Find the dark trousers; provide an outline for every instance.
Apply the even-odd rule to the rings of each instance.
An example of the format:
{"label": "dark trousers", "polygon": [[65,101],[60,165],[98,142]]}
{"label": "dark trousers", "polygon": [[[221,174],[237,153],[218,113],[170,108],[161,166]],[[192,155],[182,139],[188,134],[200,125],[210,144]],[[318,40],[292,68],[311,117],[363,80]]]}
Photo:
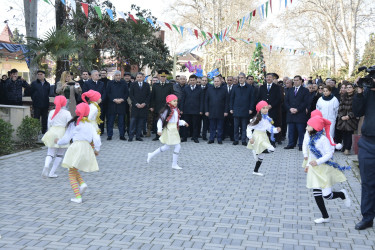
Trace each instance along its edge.
{"label": "dark trousers", "polygon": [[[344,137],[344,131],[340,130],[339,131],[336,127],[335,129],[335,135],[334,139],[335,143],[343,143]],[[336,124],[337,126],[337,121]]]}
{"label": "dark trousers", "polygon": [[120,137],[126,136],[125,135],[125,128],[124,119],[125,115],[123,114],[111,114],[113,115],[108,115],[107,120],[107,135],[108,137],[112,137],[113,135],[113,129],[116,115],[118,115],[118,126]]}
{"label": "dark trousers", "polygon": [[[200,115],[198,114],[185,114],[185,121],[190,125],[188,126],[192,128],[192,134],[191,136],[193,140],[196,139],[198,139],[199,133],[199,127]],[[188,138],[187,137],[185,132],[185,136],[184,139]]]}
{"label": "dark trousers", "polygon": [[131,120],[130,115],[130,107],[127,103],[126,107],[126,111],[125,120],[126,130],[128,134],[129,136],[130,134],[130,118]]}
{"label": "dark trousers", "polygon": [[48,107],[44,108],[33,107],[33,117],[36,119],[40,120],[41,117],[42,134],[45,134],[47,130],[47,126],[48,112]]}
{"label": "dark trousers", "polygon": [[241,138],[242,142],[246,142],[246,132],[247,124],[249,121],[248,117],[234,117],[234,141],[237,142],[239,141],[239,128],[241,128]]}
{"label": "dark trousers", "polygon": [[[186,137],[187,139],[187,128],[184,126],[180,126],[179,133],[181,138],[185,139]],[[182,120],[186,121],[186,116],[183,114],[181,114],[180,120]],[[191,126],[191,124],[188,125]]]}
{"label": "dark trousers", "polygon": [[[342,135],[343,141],[343,149],[345,150],[349,150],[350,152],[352,145],[352,136],[354,132],[355,131],[340,131]],[[334,141],[337,143],[339,142]],[[375,200],[375,197],[374,198]]]}
{"label": "dark trousers", "polygon": [[361,212],[363,217],[363,221],[367,221],[366,222],[374,220],[375,214],[375,140],[366,138],[367,137],[362,136],[358,143],[359,152],[358,155],[362,189],[361,202]]}
{"label": "dark trousers", "polygon": [[[107,104],[102,103],[104,104],[100,105],[101,112],[100,119],[104,122],[100,124],[99,127],[101,131],[101,134],[104,134],[104,126],[105,122],[107,115],[106,117]],[[106,129],[108,130],[108,128]],[[106,132],[108,133],[108,131]]]}
{"label": "dark trousers", "polygon": [[210,120],[207,116],[203,115],[202,118],[203,127],[202,130],[202,138],[207,138],[207,134],[210,128]]}
{"label": "dark trousers", "polygon": [[284,112],[283,110],[282,115],[282,122],[281,131],[281,135],[284,139],[286,137],[287,129],[287,125],[288,127],[286,120],[286,115],[287,115],[286,111]]}
{"label": "dark trousers", "polygon": [[295,136],[296,132],[295,134],[296,131],[298,135],[298,146],[301,147],[302,147],[304,136],[306,129],[306,127],[304,123],[288,123],[288,146],[295,146],[296,139]]}
{"label": "dark trousers", "polygon": [[234,120],[233,115],[229,113],[227,117],[224,118],[224,138],[226,137],[230,137],[230,139],[233,139],[234,135]]}
{"label": "dark trousers", "polygon": [[217,137],[217,141],[220,142],[223,140],[223,131],[224,119],[209,119],[210,125],[210,136],[209,140],[214,142],[215,136]]}
{"label": "dark trousers", "polygon": [[144,126],[145,118],[141,117],[132,117],[130,120],[130,128],[129,139],[133,139],[134,135],[136,135],[136,138],[141,138],[142,131]]}

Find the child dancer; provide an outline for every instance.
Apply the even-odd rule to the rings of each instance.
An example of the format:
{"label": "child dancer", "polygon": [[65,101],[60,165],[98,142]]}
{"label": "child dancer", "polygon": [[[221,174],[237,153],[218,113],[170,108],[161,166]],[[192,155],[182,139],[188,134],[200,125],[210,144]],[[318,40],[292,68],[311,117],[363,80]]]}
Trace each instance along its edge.
{"label": "child dancer", "polygon": [[[69,147],[62,162],[62,166],[69,169],[69,178],[71,186],[76,197],[71,199],[72,202],[81,203],[83,198],[81,196],[87,188],[87,184],[83,180],[78,170],[86,172],[91,172],[99,170],[95,155],[97,155],[100,149],[101,143],[100,137],[94,127],[92,126],[87,117],[90,111],[89,105],[82,103],[76,106],[76,116],[67,125],[67,130],[62,138],[56,142],[59,145],[63,145],[68,143],[72,138],[73,142]],[[89,143],[94,142],[94,151]]]}
{"label": "child dancer", "polygon": [[99,104],[102,102],[101,95],[99,92],[93,90],[89,90],[81,95],[82,100],[86,103],[87,103],[87,101],[86,96],[89,100],[89,102],[90,112],[88,116],[88,119],[93,126],[97,130],[98,134],[101,134],[101,130],[100,130],[98,125],[104,122],[100,119],[101,111]]}
{"label": "child dancer", "polygon": [[[54,101],[55,109],[49,112],[48,121],[48,130],[45,134],[42,139],[43,143],[48,147],[47,155],[45,160],[45,164],[42,172],[42,176],[45,177],[55,178],[58,177],[55,173],[56,169],[60,164],[65,151],[69,144],[58,146],[60,145],[55,144],[55,139],[59,139],[62,138],[65,132],[67,124],[72,117],[69,111],[65,109],[60,109],[65,106],[68,100],[63,96],[56,96]],[[51,171],[49,173],[49,167],[53,159],[55,158]]]}
{"label": "child dancer", "polygon": [[[326,209],[323,198],[330,200],[332,199],[341,198],[346,206],[350,207],[351,202],[347,192],[344,188],[338,192],[332,192],[332,186],[337,183],[346,181],[346,178],[342,171],[351,169],[349,166],[341,166],[332,160],[335,145],[330,136],[330,128],[331,122],[328,120],[318,116],[315,116],[308,121],[308,125],[306,129],[309,134],[309,143],[303,145],[304,159],[306,163],[305,170],[307,173],[307,188],[313,189],[314,197],[317,204],[322,214],[322,218],[313,220],[316,224],[329,222],[329,216]],[[324,136],[324,129],[326,134]]]}
{"label": "child dancer", "polygon": [[165,145],[148,154],[147,163],[149,163],[152,158],[158,154],[167,150],[168,150],[171,145],[174,145],[175,147],[173,154],[173,159],[172,168],[177,170],[182,168],[178,166],[177,162],[180,149],[181,148],[180,143],[181,142],[178,130],[179,126],[184,126],[189,127],[188,123],[180,119],[180,111],[177,107],[178,99],[176,95],[168,95],[166,98],[166,104],[160,113],[160,117],[157,123],[158,132],[156,133],[160,136],[159,141]]}
{"label": "child dancer", "polygon": [[[266,130],[271,134],[271,140],[274,141],[274,134],[280,132],[282,128],[276,128],[272,125],[273,123],[272,119],[268,115],[269,106],[267,102],[261,100],[256,106],[257,115],[251,120],[247,128],[247,137],[249,138],[249,142],[247,148],[252,149],[253,151],[254,159],[256,160],[256,164],[253,173],[253,175],[263,176],[264,174],[258,172],[264,158],[263,152],[268,152],[266,153],[274,152],[275,148],[271,144],[267,135]],[[254,133],[251,131],[254,130]]]}

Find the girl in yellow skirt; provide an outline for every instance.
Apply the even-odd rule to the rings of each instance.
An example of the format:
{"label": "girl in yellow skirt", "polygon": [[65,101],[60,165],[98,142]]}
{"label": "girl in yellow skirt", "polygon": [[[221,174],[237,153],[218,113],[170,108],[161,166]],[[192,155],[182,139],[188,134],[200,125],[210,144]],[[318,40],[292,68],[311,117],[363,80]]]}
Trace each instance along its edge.
{"label": "girl in yellow skirt", "polygon": [[102,133],[101,132],[98,125],[104,122],[100,119],[101,111],[99,104],[102,102],[101,95],[99,92],[93,90],[89,90],[81,95],[82,100],[86,103],[87,103],[87,99],[88,97],[89,101],[90,112],[88,116],[88,119],[97,131],[98,134]]}
{"label": "girl in yellow skirt", "polygon": [[[65,109],[60,109],[65,106],[68,100],[63,96],[56,96],[54,101],[55,109],[49,112],[48,121],[48,130],[42,138],[42,142],[48,147],[47,154],[44,167],[42,172],[42,176],[45,177],[55,178],[58,177],[55,173],[56,169],[60,165],[63,156],[65,152],[69,145],[69,143],[60,146],[55,143],[55,139],[59,139],[62,138],[65,132],[67,124],[72,117],[69,111]],[[51,171],[49,173],[49,167],[53,159],[55,157]]]}
{"label": "girl in yellow skirt", "polygon": [[147,163],[149,163],[152,158],[158,154],[167,150],[173,145],[175,146],[173,154],[173,159],[172,168],[177,170],[182,168],[178,166],[177,162],[180,149],[181,148],[180,143],[181,142],[178,130],[180,126],[184,126],[189,127],[188,123],[180,119],[180,111],[177,107],[178,99],[176,95],[168,95],[166,98],[166,104],[160,113],[160,117],[157,123],[158,132],[156,133],[160,136],[159,141],[165,145],[148,154]]}
{"label": "girl in yellow skirt", "polygon": [[322,214],[322,218],[314,220],[315,223],[326,223],[330,221],[324,202],[323,197],[329,200],[338,198],[342,199],[347,207],[350,207],[351,202],[347,192],[344,188],[338,192],[332,192],[332,186],[337,183],[346,181],[346,178],[342,171],[350,169],[350,166],[341,166],[332,160],[335,145],[330,136],[330,128],[331,122],[328,120],[318,116],[313,116],[307,123],[308,125],[306,129],[309,134],[309,142],[303,144],[304,162],[305,172],[307,172],[307,188],[313,189],[314,197],[317,204]]}
{"label": "girl in yellow skirt", "polygon": [[[76,114],[77,116],[70,121],[67,126],[68,127],[63,137],[57,141],[57,145],[64,145],[73,140],[73,143],[69,146],[62,163],[62,167],[69,168],[69,178],[71,186],[76,197],[71,199],[72,202],[81,203],[83,198],[81,196],[87,188],[87,184],[83,180],[78,170],[85,172],[93,172],[99,170],[95,155],[97,155],[100,149],[101,143],[100,137],[95,129],[89,121],[87,117],[90,111],[89,105],[85,103],[82,103],[76,106]],[[92,141],[94,145],[94,151],[90,144]]]}
{"label": "girl in yellow skirt", "polygon": [[271,140],[274,141],[274,134],[281,131],[280,127],[276,128],[272,125],[273,123],[272,119],[268,115],[269,106],[267,102],[261,100],[256,106],[257,115],[251,120],[247,128],[247,137],[249,138],[249,142],[247,147],[253,151],[254,159],[256,160],[256,164],[253,173],[253,175],[263,176],[264,174],[258,172],[264,158],[264,152],[270,153],[274,152],[275,148],[271,144],[267,135],[267,130],[271,135]]}

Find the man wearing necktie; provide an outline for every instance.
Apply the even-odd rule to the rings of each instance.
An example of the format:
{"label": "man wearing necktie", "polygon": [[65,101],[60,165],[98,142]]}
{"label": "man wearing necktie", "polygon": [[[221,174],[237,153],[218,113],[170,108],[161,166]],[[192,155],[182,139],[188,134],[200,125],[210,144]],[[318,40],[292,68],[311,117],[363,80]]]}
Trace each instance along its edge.
{"label": "man wearing necktie", "polygon": [[306,110],[309,104],[309,91],[302,86],[302,77],[298,75],[294,77],[294,87],[286,93],[285,98],[285,105],[287,112],[288,136],[288,145],[283,149],[293,149],[295,146],[295,134],[296,130],[298,134],[298,142],[299,150],[302,151],[302,145],[305,132],[306,124],[308,118]]}
{"label": "man wearing necktie", "polygon": [[[193,141],[196,143],[199,143],[198,136],[199,138],[199,125],[200,117],[203,113],[203,108],[204,104],[203,93],[202,89],[196,85],[197,79],[197,75],[191,75],[189,78],[189,85],[184,88],[183,93],[183,99],[181,105],[181,113],[183,113],[185,117],[185,121],[193,128],[191,136]],[[181,141],[184,142],[187,140],[187,133],[185,133]]]}
{"label": "man wearing necktie", "polygon": [[145,120],[148,114],[148,110],[147,106],[149,105],[150,101],[150,87],[148,83],[144,81],[144,77],[143,73],[139,72],[136,76],[136,80],[131,84],[129,96],[132,102],[131,113],[130,125],[129,142],[133,141],[134,134],[137,141],[143,141],[141,135],[144,125]]}
{"label": "man wearing necktie", "polygon": [[[83,90],[83,86],[90,78],[90,72],[85,70],[81,72],[80,80],[77,82],[79,83],[82,90]],[[81,95],[78,95],[76,99],[76,101],[77,105],[82,102]]]}
{"label": "man wearing necktie", "polygon": [[[167,75],[170,73],[166,70],[160,70],[158,71],[159,77],[159,82],[155,83],[152,87],[151,97],[150,102],[150,111],[153,112],[153,127],[156,127],[156,123],[157,123],[160,111],[164,106],[165,104],[166,97],[171,94],[174,94],[173,87],[173,86],[167,79]],[[159,136],[156,134],[155,138],[152,140],[155,141],[159,140]]]}
{"label": "man wearing necktie", "polygon": [[[231,141],[234,141],[234,121],[233,114],[229,112],[228,111],[228,115],[224,118],[224,129],[223,140],[228,137],[229,137]],[[227,91],[228,99],[228,107],[229,105],[230,98],[233,88],[234,88],[233,81],[233,76],[227,76],[227,83],[225,87]]]}
{"label": "man wearing necktie", "polygon": [[[208,117],[204,115],[205,111],[206,113],[205,106],[204,104],[203,110],[203,114],[201,117],[200,115],[199,128],[199,133],[201,130],[202,134],[202,138],[205,142],[207,139],[207,135],[209,127],[209,121]],[[210,87],[208,84],[208,78],[204,76],[202,79],[200,87],[202,88],[203,94],[203,99],[205,100],[208,88]],[[203,127],[202,125],[203,122]]]}

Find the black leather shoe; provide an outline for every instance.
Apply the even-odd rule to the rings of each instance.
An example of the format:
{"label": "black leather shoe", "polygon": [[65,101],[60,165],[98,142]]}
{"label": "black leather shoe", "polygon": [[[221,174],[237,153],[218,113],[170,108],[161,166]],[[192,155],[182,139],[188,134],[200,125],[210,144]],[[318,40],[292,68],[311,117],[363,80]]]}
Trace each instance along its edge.
{"label": "black leather shoe", "polygon": [[128,141],[131,142],[133,141],[133,138],[129,138]]}
{"label": "black leather shoe", "polygon": [[159,139],[159,137],[156,137],[151,140],[153,141],[158,141]]}
{"label": "black leather shoe", "polygon": [[201,138],[205,141],[207,141],[207,137],[205,137]]}
{"label": "black leather shoe", "polygon": [[123,136],[121,136],[120,139],[121,140],[125,141],[127,139]]}
{"label": "black leather shoe", "polygon": [[181,139],[181,142],[186,142],[187,140],[188,139],[185,138]]}
{"label": "black leather shoe", "polygon": [[234,138],[232,137],[229,139],[232,141],[234,141]]}
{"label": "black leather shoe", "polygon": [[246,142],[242,142],[243,147],[244,146],[247,146],[247,143]]}
{"label": "black leather shoe", "polygon": [[143,139],[141,138],[136,138],[136,141],[143,141]]}
{"label": "black leather shoe", "polygon": [[299,146],[299,151],[303,151],[301,146],[300,148]]}
{"label": "black leather shoe", "polygon": [[238,141],[235,141],[234,140],[233,145],[238,145]]}
{"label": "black leather shoe", "polygon": [[223,144],[223,142],[222,141],[218,141],[218,144]]}
{"label": "black leather shoe", "polygon": [[362,230],[373,227],[373,221],[361,221],[355,225],[355,229],[358,230]]}
{"label": "black leather shoe", "polygon": [[112,140],[112,136],[108,136],[107,138],[108,142],[110,140]]}
{"label": "black leather shoe", "polygon": [[209,139],[208,144],[213,144],[215,142],[211,140],[210,141]]}
{"label": "black leather shoe", "polygon": [[285,149],[294,149],[294,146],[287,146],[285,147],[283,148]]}
{"label": "black leather shoe", "polygon": [[192,140],[196,143],[199,143],[199,140],[197,139]]}

